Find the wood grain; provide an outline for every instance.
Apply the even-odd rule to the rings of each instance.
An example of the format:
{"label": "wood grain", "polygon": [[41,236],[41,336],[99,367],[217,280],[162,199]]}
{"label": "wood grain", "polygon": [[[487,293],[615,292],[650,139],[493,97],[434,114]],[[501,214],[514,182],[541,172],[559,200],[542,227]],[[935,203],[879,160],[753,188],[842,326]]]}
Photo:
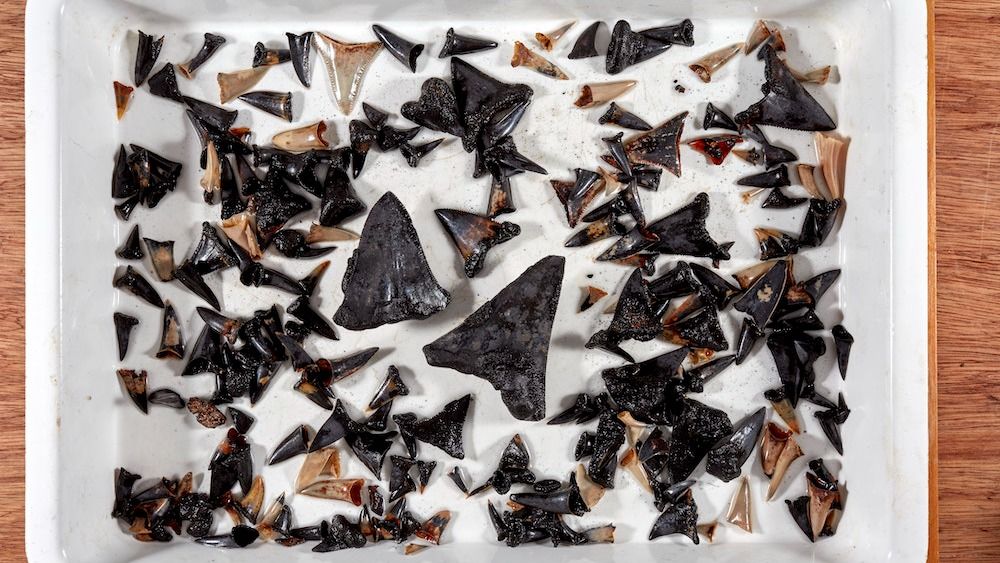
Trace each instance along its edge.
{"label": "wood grain", "polygon": [[[936,225],[938,401],[940,560],[945,561],[1000,561],[1000,373],[995,366],[1000,365],[1000,278],[1000,192],[992,188],[1000,178],[1000,60],[992,55],[1000,50],[1000,0],[938,0],[934,9],[936,86],[933,107],[937,114],[936,185]],[[23,342],[24,336],[23,189],[23,2],[1,2],[0,9],[0,148],[0,363],[6,375],[0,393],[0,522],[4,522],[0,561],[23,561]]]}

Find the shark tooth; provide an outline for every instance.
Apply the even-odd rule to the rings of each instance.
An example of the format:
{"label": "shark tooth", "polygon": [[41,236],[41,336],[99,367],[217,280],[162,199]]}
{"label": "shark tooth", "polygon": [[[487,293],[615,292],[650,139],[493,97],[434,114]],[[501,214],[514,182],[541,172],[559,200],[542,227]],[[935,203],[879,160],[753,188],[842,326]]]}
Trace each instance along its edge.
{"label": "shark tooth", "polygon": [[672,45],[632,30],[630,24],[624,20],[619,20],[613,28],[605,62],[605,69],[610,74],[618,74],[630,66],[652,58],[668,50]]}
{"label": "shark tooth", "polygon": [[551,330],[561,288],[565,258],[552,255],[537,262],[466,319],[460,326],[424,347],[424,353],[429,365],[449,368],[485,379],[501,392],[501,397],[514,417],[521,420],[539,420],[544,418],[545,408],[544,396],[546,367]]}
{"label": "shark tooth", "polygon": [[442,411],[430,418],[418,421],[415,416],[409,413],[393,416],[393,420],[396,422],[405,441],[409,437],[432,445],[440,449],[453,458],[464,459],[463,434],[463,429],[471,399],[471,395],[466,395],[445,405]]}
{"label": "shark tooth", "polygon": [[854,338],[843,325],[839,324],[833,327],[832,332],[835,344],[838,367],[843,380],[846,376],[851,348],[854,343]]}
{"label": "shark tooth", "polygon": [[113,85],[114,90],[117,118],[120,122],[126,112],[134,90],[133,88],[114,80]]}
{"label": "shark tooth", "polygon": [[183,359],[185,349],[179,319],[172,305],[169,300],[164,303],[162,329],[159,349],[155,354],[157,358],[166,358]]}
{"label": "shark tooth", "polygon": [[250,90],[260,81],[270,68],[269,66],[263,66],[226,73],[218,73],[217,77],[220,93],[220,103],[224,104],[228,103],[240,95]]}
{"label": "shark tooth", "polygon": [[549,33],[543,33],[539,32],[535,33],[535,38],[539,45],[546,51],[552,51],[555,45],[566,32],[575,25],[576,21],[572,21],[562,25]]}
{"label": "shark tooth", "polygon": [[502,82],[488,75],[461,59],[453,58],[451,62],[452,87],[454,91],[459,112],[462,117],[465,133],[463,137],[463,146],[468,153],[474,151],[482,134],[490,130],[495,120],[507,115],[514,109],[527,104],[533,95],[533,91],[529,86],[522,84],[510,84]]}
{"label": "shark tooth", "polygon": [[746,289],[743,295],[733,305],[736,310],[748,314],[759,328],[767,325],[785,292],[786,287],[788,266],[786,260],[778,260],[769,266],[767,270],[750,285]]}
{"label": "shark tooth", "polygon": [[238,96],[239,99],[256,108],[289,122],[293,121],[292,97],[290,92],[262,91],[251,91]]}
{"label": "shark tooth", "polygon": [[697,506],[689,489],[677,501],[668,503],[653,525],[648,537],[651,540],[665,535],[680,534],[687,536],[696,545],[700,542],[697,527]]}
{"label": "shark tooth", "polygon": [[766,416],[766,408],[762,407],[735,424],[733,432],[716,443],[707,454],[706,471],[710,474],[717,477],[726,483],[739,476],[746,461],[751,455],[759,440]]}
{"label": "shark tooth", "polygon": [[803,454],[792,432],[788,431],[773,423],[768,423],[765,429],[760,448],[760,457],[762,470],[770,480],[765,500],[771,500],[779,487],[788,468],[792,462]]}
{"label": "shark tooth", "polygon": [[511,67],[518,67],[523,66],[533,70],[545,76],[559,80],[568,80],[569,78],[565,73],[552,62],[538,54],[532,51],[519,41],[515,41],[514,50],[511,61]]}
{"label": "shark tooth", "polygon": [[435,214],[457,247],[463,259],[465,272],[468,278],[474,277],[484,266],[486,254],[493,246],[509,241],[520,233],[520,227],[514,223],[506,222],[500,223],[485,217],[461,211],[448,209],[437,209]]}
{"label": "shark tooth", "polygon": [[[419,237],[405,208],[392,192],[386,192],[372,208],[366,220],[359,245],[350,259],[342,283],[345,298],[334,317],[335,323],[350,330],[362,330],[409,319],[423,319],[445,308],[451,300],[450,294],[438,284],[426,260]],[[378,292],[371,291],[375,287],[380,288]]]}
{"label": "shark tooth", "polygon": [[725,517],[726,521],[739,527],[748,533],[752,533],[752,503],[750,493],[749,482],[747,477],[743,477],[738,487],[730,501]]}
{"label": "shark tooth", "polygon": [[451,56],[470,54],[492,49],[497,47],[497,42],[492,40],[459,34],[454,31],[454,28],[448,28],[441,52],[437,56],[442,59]]}
{"label": "shark tooth", "polygon": [[162,48],[164,37],[162,36],[158,39],[139,30],[138,33],[138,42],[136,51],[133,76],[136,87],[141,86],[149,75],[158,58]]}
{"label": "shark tooth", "polygon": [[291,33],[286,33],[289,46],[289,53],[296,75],[304,87],[310,87],[311,83],[311,68],[310,53],[312,46],[314,32],[307,32],[300,35],[296,35]]}
{"label": "shark tooth", "polygon": [[598,106],[618,98],[634,88],[637,83],[635,80],[625,80],[623,81],[584,84],[581,88],[581,93],[574,103],[575,106],[581,108],[589,108]]}
{"label": "shark tooth", "polygon": [[648,131],[652,129],[652,126],[634,114],[618,106],[615,102],[612,101],[607,111],[599,118],[598,123],[603,124],[611,123],[620,127],[640,131]]}
{"label": "shark tooth", "polygon": [[686,143],[689,147],[703,154],[710,163],[714,165],[721,165],[732,149],[737,144],[743,142],[743,138],[738,135],[716,135],[718,136],[707,137],[691,140]]}
{"label": "shark tooth", "polygon": [[391,402],[395,397],[409,395],[409,389],[402,380],[398,369],[394,366],[390,365],[385,379],[376,392],[374,396],[367,406],[370,411],[374,411]]}
{"label": "shark tooth", "polygon": [[744,43],[736,43],[711,52],[705,55],[689,65],[689,68],[705,83],[711,82],[713,74],[744,49]]}
{"label": "shark tooth", "polygon": [[315,46],[326,66],[333,99],[343,114],[348,116],[353,110],[354,105],[360,94],[364,79],[371,64],[383,48],[381,42],[354,43],[344,43],[317,31],[313,37]]}
{"label": "shark tooth", "polygon": [[185,63],[178,65],[178,69],[185,78],[189,79],[193,78],[195,71],[214,55],[214,53],[226,43],[225,37],[210,33],[205,33],[203,44],[195,56]]}
{"label": "shark tooth", "polygon": [[424,49],[424,44],[415,44],[403,38],[389,30],[383,26],[376,24],[371,27],[374,34],[390,54],[399,61],[412,72],[415,72],[417,60]]}
{"label": "shark tooth", "polygon": [[823,107],[816,101],[793,75],[771,45],[764,45],[759,54],[765,61],[765,82],[762,88],[765,97],[734,117],[738,124],[770,125],[790,129],[809,131],[828,131],[836,128],[836,124]]}
{"label": "shark tooth", "polygon": [[602,22],[598,21],[590,25],[581,32],[568,56],[569,59],[574,60],[598,56],[598,52],[596,48],[596,38],[597,32]]}
{"label": "shark tooth", "polygon": [[683,132],[684,122],[687,116],[687,112],[682,112],[655,128],[625,142],[625,146],[630,162],[662,167],[679,177],[681,172],[680,149],[680,138]]}
{"label": "shark tooth", "polygon": [[257,42],[254,49],[254,55],[252,63],[252,67],[277,65],[291,61],[291,53],[289,49],[274,48],[270,48],[261,42]]}
{"label": "shark tooth", "polygon": [[124,369],[119,369],[117,372],[118,377],[133,403],[145,414],[148,412],[147,379],[147,372],[143,370],[138,372],[134,370]]}

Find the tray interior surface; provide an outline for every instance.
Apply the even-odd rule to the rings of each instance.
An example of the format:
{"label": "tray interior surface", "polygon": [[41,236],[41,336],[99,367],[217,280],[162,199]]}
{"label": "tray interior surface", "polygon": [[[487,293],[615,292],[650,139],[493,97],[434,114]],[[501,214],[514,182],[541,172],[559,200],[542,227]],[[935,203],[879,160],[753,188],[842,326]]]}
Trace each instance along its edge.
{"label": "tray interior surface", "polygon": [[[444,207],[483,212],[490,182],[471,179],[472,157],[451,138],[413,171],[397,153],[372,153],[354,188],[370,206],[387,189],[397,194],[413,217],[432,270],[454,298],[448,309],[423,322],[410,321],[358,333],[338,328],[339,342],[310,338],[307,349],[319,356],[338,357],[372,344],[383,348],[366,369],[334,387],[356,418],[392,363],[400,368],[412,394],[396,401],[395,411],[428,415],[466,392],[475,400],[466,425],[466,459],[459,463],[473,485],[487,478],[507,441],[517,431],[526,439],[538,475],[562,479],[573,468],[572,449],[582,428],[515,421],[486,381],[427,365],[419,348],[452,328],[531,264],[550,253],[568,256],[548,366],[547,417],[561,411],[578,392],[603,390],[599,370],[622,363],[606,353],[582,349],[587,336],[608,323],[608,297],[583,315],[575,313],[585,284],[618,292],[630,270],[592,261],[608,242],[573,250],[562,247],[569,230],[547,179],[571,179],[573,167],[597,167],[607,129],[595,123],[603,108],[580,110],[571,105],[584,82],[633,78],[640,83],[621,103],[653,124],[689,110],[684,139],[702,136],[700,120],[708,100],[735,114],[757,99],[764,68],[754,57],[740,56],[704,85],[687,68],[688,63],[712,50],[744,39],[752,21],[760,16],[783,24],[790,64],[800,69],[836,64],[839,81],[810,89],[838,121],[840,133],[852,138],[846,185],[848,206],[842,224],[825,246],[794,257],[799,280],[838,265],[844,273],[818,310],[827,327],[843,321],[857,338],[847,382],[840,381],[830,352],[817,363],[818,387],[828,397],[843,391],[853,412],[843,429],[846,454],[841,460],[822,436],[810,404],[799,407],[804,457],[795,463],[774,501],[763,502],[767,483],[755,455],[743,471],[750,476],[755,511],[753,536],[725,525],[712,545],[691,546],[686,538],[644,539],[657,514],[649,497],[624,470],[596,511],[570,522],[578,527],[615,522],[617,544],[553,550],[543,544],[510,550],[495,543],[483,502],[501,502],[497,494],[466,500],[443,475],[457,462],[425,444],[420,455],[438,461],[437,471],[424,495],[410,495],[410,508],[420,518],[447,507],[455,514],[442,546],[420,553],[414,560],[550,558],[560,561],[659,560],[670,555],[716,561],[744,560],[750,543],[755,557],[784,561],[873,561],[923,551],[925,520],[901,513],[898,498],[915,476],[898,463],[893,360],[893,214],[897,164],[893,13],[884,5],[865,2],[776,2],[754,8],[748,3],[650,5],[640,2],[546,6],[535,3],[377,3],[335,8],[318,1],[285,6],[262,2],[102,2],[67,1],[59,20],[58,160],[60,211],[60,301],[57,487],[58,509],[52,532],[64,559],[75,561],[181,561],[314,558],[307,548],[259,547],[251,553],[208,552],[184,538],[156,546],[135,543],[110,519],[113,468],[123,466],[149,479],[194,471],[202,488],[207,488],[206,460],[226,429],[205,430],[185,412],[155,407],[144,417],[124,397],[113,374],[116,367],[148,369],[151,389],[171,387],[186,397],[211,393],[212,376],[178,377],[184,362],[153,359],[160,332],[160,312],[110,287],[116,262],[113,251],[136,221],[146,238],[175,240],[178,261],[189,253],[204,220],[217,221],[218,209],[201,202],[196,140],[179,106],[139,88],[123,121],[115,122],[111,81],[130,83],[136,29],[167,37],[158,63],[186,61],[195,51],[205,30],[225,35],[230,42],[189,81],[179,77],[182,92],[217,104],[215,73],[248,67],[255,41],[281,46],[285,32],[315,29],[346,40],[371,40],[369,24],[379,22],[428,45],[413,75],[383,52],[369,72],[360,97],[393,115],[390,124],[406,125],[397,108],[417,96],[426,77],[448,77],[448,61],[436,58],[446,28],[496,38],[501,47],[465,59],[502,80],[530,84],[536,95],[515,137],[521,152],[548,168],[549,176],[525,174],[512,179],[517,212],[501,218],[520,224],[523,234],[491,252],[484,272],[471,281],[460,274],[457,253],[433,216],[433,209]],[[769,226],[797,233],[805,209],[770,211],[742,203],[735,179],[756,171],[735,158],[718,168],[684,147],[682,178],[664,174],[659,192],[642,192],[647,217],[660,218],[704,190],[711,199],[710,230],[716,239],[737,241],[723,275],[755,262],[754,226]],[[604,74],[602,57],[573,61],[564,58],[580,30],[593,20],[628,19],[637,30],[692,17],[697,45],[677,48],[612,78]],[[137,143],[185,164],[179,187],[154,210],[139,208],[128,225],[114,218],[107,186],[118,144]],[[269,450],[298,423],[319,427],[328,415],[291,390],[295,375],[286,367],[251,413],[258,419],[249,435],[267,486],[266,503],[292,486],[300,459],[263,468]],[[828,460],[850,493],[839,535],[811,545],[796,528],[782,501],[805,493],[805,462],[818,456]],[[760,393],[778,384],[770,356],[762,345],[749,360],[712,381],[698,400],[727,411],[733,421],[766,404]],[[332,145],[347,144],[348,118],[329,99],[326,73],[314,51],[313,86],[305,92],[288,64],[273,68],[257,88],[294,92],[297,125],[327,119]],[[562,83],[508,64],[514,40],[533,46],[532,35],[571,19],[581,20],[549,57],[572,77]],[[292,299],[276,291],[243,288],[230,271],[209,280],[228,313],[243,314]],[[701,523],[721,517],[738,482],[723,483],[699,470],[695,492]],[[339,243],[313,304],[330,317],[343,297],[339,284],[354,243]],[[292,495],[296,525],[306,525],[336,513],[357,515],[354,506]],[[201,327],[194,298],[178,285],[153,283],[178,308],[189,347]],[[117,363],[110,315],[118,310],[141,318],[127,360]],[[230,103],[261,144],[287,125],[238,101]],[[811,134],[767,129],[771,140],[795,150],[803,162],[815,163]],[[392,555],[394,547],[384,544],[329,557],[376,561]],[[660,342],[625,344],[639,360],[673,346]],[[298,277],[318,262],[264,259]],[[722,323],[732,344],[738,335],[740,317],[724,312]],[[346,474],[372,477],[345,450]],[[898,521],[915,522],[916,537],[898,537]],[[345,227],[360,233],[364,216],[350,220]],[[289,226],[308,227],[308,213]],[[659,273],[676,261],[661,256]],[[136,266],[153,280],[148,261]],[[424,130],[418,141],[442,136]]]}

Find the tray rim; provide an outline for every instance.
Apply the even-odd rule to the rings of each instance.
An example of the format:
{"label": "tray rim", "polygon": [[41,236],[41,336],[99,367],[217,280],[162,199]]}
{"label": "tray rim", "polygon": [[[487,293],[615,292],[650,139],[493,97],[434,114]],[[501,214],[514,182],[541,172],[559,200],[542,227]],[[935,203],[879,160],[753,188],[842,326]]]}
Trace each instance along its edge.
{"label": "tray rim", "polygon": [[[59,107],[57,91],[59,54],[41,33],[27,34],[30,29],[59,30],[65,0],[28,0],[25,8],[24,101],[25,153],[25,425],[25,486],[24,493],[25,553],[30,561],[67,561],[58,544],[43,539],[49,532],[58,531],[57,504],[59,465],[51,463],[53,450],[58,457],[58,435],[60,327],[61,232],[59,218],[61,208],[58,167],[47,167],[29,155],[42,153],[58,139],[58,112],[49,110]],[[926,264],[927,338],[926,342],[927,398],[927,512],[926,561],[939,561],[938,520],[938,442],[936,245],[936,158],[934,23],[935,0],[891,5],[893,12],[907,12],[916,19],[923,9],[926,25],[921,38],[926,64],[926,106],[922,117],[926,117]],[[29,247],[59,248],[59,254],[47,256],[26,252]],[[28,374],[36,374],[33,380],[28,380]],[[45,277],[54,271],[60,275]]]}

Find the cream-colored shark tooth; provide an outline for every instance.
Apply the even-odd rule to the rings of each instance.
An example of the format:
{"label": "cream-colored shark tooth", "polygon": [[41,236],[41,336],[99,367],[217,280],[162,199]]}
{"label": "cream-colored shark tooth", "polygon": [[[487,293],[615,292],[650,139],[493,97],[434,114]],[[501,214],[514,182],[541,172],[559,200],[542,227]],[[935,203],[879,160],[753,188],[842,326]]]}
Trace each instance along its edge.
{"label": "cream-colored shark tooth", "polygon": [[343,115],[350,115],[359,96],[366,74],[372,63],[383,48],[380,41],[361,43],[344,43],[318,31],[313,36],[314,43],[325,65],[333,98]]}
{"label": "cream-colored shark tooth", "polygon": [[580,95],[573,104],[580,108],[588,108],[602,105],[616,99],[632,89],[638,82],[634,80],[626,80],[622,81],[583,84]]}
{"label": "cream-colored shark tooth", "polygon": [[329,148],[329,142],[323,137],[327,130],[326,122],[321,120],[315,123],[297,128],[280,132],[276,134],[272,137],[272,143],[275,147],[292,152],[302,152],[314,149],[324,149]]}
{"label": "cream-colored shark tooth", "polygon": [[740,481],[740,483],[729,504],[726,516],[726,521],[739,527],[748,533],[752,533],[752,503],[748,477],[744,476]]}
{"label": "cream-colored shark tooth", "polygon": [[552,62],[527,48],[523,43],[515,40],[514,49],[511,61],[511,67],[519,67],[521,66],[532,69],[541,74],[559,80],[567,80],[570,78],[563,71]]}
{"label": "cream-colored shark tooth", "polygon": [[271,67],[269,66],[263,66],[227,73],[217,73],[217,80],[220,91],[220,102],[225,104],[252,89],[263,77]]}
{"label": "cream-colored shark tooth", "polygon": [[707,54],[689,65],[689,68],[705,83],[711,82],[712,76],[716,72],[743,49],[744,43],[736,43]]}
{"label": "cream-colored shark tooth", "polygon": [[535,38],[539,45],[546,51],[552,51],[556,43],[564,36],[567,31],[575,25],[576,21],[574,20],[559,27],[551,32],[545,33],[535,33]]}

